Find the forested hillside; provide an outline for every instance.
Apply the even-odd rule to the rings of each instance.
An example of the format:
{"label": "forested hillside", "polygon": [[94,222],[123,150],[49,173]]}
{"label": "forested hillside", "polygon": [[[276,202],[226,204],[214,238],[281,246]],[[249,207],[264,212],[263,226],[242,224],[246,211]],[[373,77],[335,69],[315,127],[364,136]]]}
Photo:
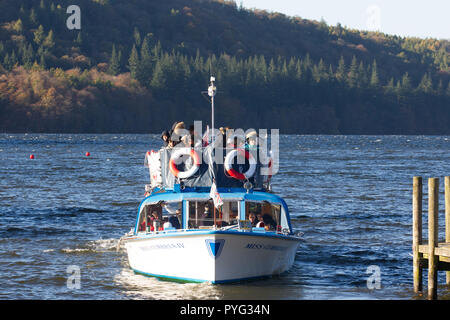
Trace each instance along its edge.
{"label": "forested hillside", "polygon": [[[446,40],[407,38],[351,29],[279,14],[241,8],[233,2],[189,0],[82,0],[72,1],[44,0],[1,0],[0,5],[0,130],[6,132],[160,132],[176,121],[209,120],[209,104],[199,93],[207,88],[210,72],[216,76],[218,89],[216,116],[219,125],[249,128],[278,128],[284,133],[364,134],[450,134],[450,42]],[[66,25],[68,6],[74,4],[81,8],[81,30],[69,30]]]}

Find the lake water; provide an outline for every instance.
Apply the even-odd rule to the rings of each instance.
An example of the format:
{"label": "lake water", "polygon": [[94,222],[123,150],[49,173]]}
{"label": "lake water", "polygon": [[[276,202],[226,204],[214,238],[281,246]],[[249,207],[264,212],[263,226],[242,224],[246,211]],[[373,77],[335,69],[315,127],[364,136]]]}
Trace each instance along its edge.
{"label": "lake water", "polygon": [[[411,196],[413,175],[441,177],[440,189],[443,193],[443,177],[450,174],[450,136],[280,136],[280,172],[272,179],[274,192],[284,197],[290,209],[293,228],[304,233],[305,241],[300,245],[293,268],[283,275],[264,280],[224,285],[173,283],[137,275],[130,270],[124,248],[116,251],[118,239],[134,226],[138,206],[143,197],[149,171],[143,166],[145,151],[160,148],[159,135],[0,134],[0,299],[424,299],[412,292],[412,263],[411,248],[412,230]],[[69,266],[76,266],[80,269],[81,290],[67,288]],[[367,289],[368,266],[379,268],[381,289]],[[439,299],[450,299],[450,290],[444,286],[444,272],[439,273]],[[444,195],[440,195],[440,238],[443,238]],[[426,219],[426,180],[424,180],[424,223]],[[423,283],[426,289],[426,270]],[[34,153],[34,161],[28,158]]]}

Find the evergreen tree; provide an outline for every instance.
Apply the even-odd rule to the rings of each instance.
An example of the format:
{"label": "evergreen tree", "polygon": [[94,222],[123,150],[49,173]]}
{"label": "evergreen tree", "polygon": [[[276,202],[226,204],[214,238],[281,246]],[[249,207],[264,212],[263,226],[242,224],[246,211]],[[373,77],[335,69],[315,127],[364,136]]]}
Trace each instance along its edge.
{"label": "evergreen tree", "polygon": [[34,42],[39,46],[43,42],[45,34],[44,29],[42,25],[40,25],[36,31],[34,33]]}
{"label": "evergreen tree", "polygon": [[75,41],[79,46],[82,46],[83,42],[81,31],[79,31],[77,37]]}
{"label": "evergreen tree", "polygon": [[411,90],[411,81],[408,72],[407,72],[403,75],[401,83],[401,89],[403,92],[407,92]]}
{"label": "evergreen tree", "polygon": [[361,61],[358,68],[358,75],[357,86],[360,87],[366,87],[368,81],[367,78],[366,70],[364,66],[364,63]]}
{"label": "evergreen tree", "polygon": [[15,23],[13,27],[14,30],[18,33],[22,33],[23,31],[23,24],[21,19],[19,18]]}
{"label": "evergreen tree", "polygon": [[13,50],[9,60],[10,60],[11,68],[12,69],[18,65],[18,59],[16,55],[15,50]]}
{"label": "evergreen tree", "polygon": [[350,88],[354,87],[357,85],[358,77],[358,67],[357,60],[355,56],[353,56],[349,71],[347,79],[348,85],[349,83]]}
{"label": "evergreen tree", "polygon": [[385,90],[388,92],[394,92],[395,90],[394,82],[394,78],[392,77],[389,81],[385,87]]}
{"label": "evergreen tree", "polygon": [[119,55],[116,51],[116,48],[114,43],[112,49],[111,57],[109,61],[108,72],[111,75],[115,75],[119,74],[120,70],[120,62]]}
{"label": "evergreen tree", "polygon": [[141,36],[137,27],[136,28],[135,26],[133,36],[134,38],[134,42],[137,47],[139,47],[141,44]]}
{"label": "evergreen tree", "polygon": [[4,58],[3,61],[3,65],[6,70],[10,71],[12,69],[12,65],[9,54],[7,53]]}
{"label": "evergreen tree", "polygon": [[342,55],[339,61],[335,76],[338,81],[342,82],[346,80],[346,72],[345,61],[343,56]]}
{"label": "evergreen tree", "polygon": [[379,82],[378,75],[376,60],[374,60],[372,66],[370,82],[370,86],[374,88],[378,87]]}
{"label": "evergreen tree", "polygon": [[151,61],[152,58],[151,53],[149,41],[148,37],[145,37],[141,48],[140,53],[142,61]]}
{"label": "evergreen tree", "polygon": [[40,55],[40,62],[39,64],[41,68],[45,70],[46,69],[45,54],[42,52]]}
{"label": "evergreen tree", "polygon": [[[140,83],[148,86],[152,80],[152,75],[154,67],[155,60],[152,56],[152,52],[150,49],[149,38],[145,37],[142,43],[140,54],[140,62],[136,70],[136,78]],[[153,49],[156,50],[158,49]]]}
{"label": "evergreen tree", "polygon": [[316,82],[320,82],[323,78],[324,79],[326,80],[328,77],[323,59],[320,59],[319,63],[313,67],[313,77]]}
{"label": "evergreen tree", "polygon": [[33,26],[37,26],[38,20],[36,13],[34,9],[35,8],[31,8],[29,19],[30,20],[30,24]]}
{"label": "evergreen tree", "polygon": [[420,83],[419,84],[417,89],[427,93],[431,92],[433,89],[432,80],[427,73],[425,73]]}
{"label": "evergreen tree", "polygon": [[48,34],[48,35],[43,42],[43,46],[50,49],[51,48],[55,45],[53,37],[53,32],[51,29]]}
{"label": "evergreen tree", "polygon": [[298,59],[296,65],[296,72],[295,77],[297,80],[301,80],[302,78],[303,73],[303,69],[302,64],[300,59]]}
{"label": "evergreen tree", "polygon": [[30,69],[32,65],[33,61],[33,55],[34,55],[32,46],[30,43],[28,46],[24,46],[22,50],[22,62],[24,66],[26,69]]}

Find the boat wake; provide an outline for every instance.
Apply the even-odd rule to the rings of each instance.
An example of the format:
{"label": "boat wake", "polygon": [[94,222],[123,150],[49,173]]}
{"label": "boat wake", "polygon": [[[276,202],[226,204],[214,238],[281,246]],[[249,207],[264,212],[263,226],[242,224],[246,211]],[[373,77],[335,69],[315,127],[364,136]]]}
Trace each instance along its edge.
{"label": "boat wake", "polygon": [[95,253],[105,252],[116,251],[119,241],[119,239],[112,238],[110,239],[101,239],[97,240],[89,241],[83,246],[75,248],[65,248],[61,249],[62,252],[67,253],[86,253],[97,252]]}
{"label": "boat wake", "polygon": [[211,300],[216,300],[221,299],[223,295],[217,286],[207,283],[180,283],[160,280],[156,278],[148,277],[134,273],[127,264],[120,273],[115,276],[114,280],[115,284],[123,288],[122,294],[126,294],[127,298],[138,299],[172,300],[178,300],[182,299],[193,300],[202,300],[206,299]]}

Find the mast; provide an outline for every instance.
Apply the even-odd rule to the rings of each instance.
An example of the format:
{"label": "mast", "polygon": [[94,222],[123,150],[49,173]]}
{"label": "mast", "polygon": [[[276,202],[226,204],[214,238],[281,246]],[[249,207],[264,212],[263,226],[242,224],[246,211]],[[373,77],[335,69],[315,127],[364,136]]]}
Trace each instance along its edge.
{"label": "mast", "polygon": [[208,88],[208,94],[211,98],[211,106],[212,110],[211,121],[211,130],[212,128],[211,137],[211,143],[214,144],[214,97],[216,93],[215,78],[216,77],[211,76],[210,79],[210,84]]}

